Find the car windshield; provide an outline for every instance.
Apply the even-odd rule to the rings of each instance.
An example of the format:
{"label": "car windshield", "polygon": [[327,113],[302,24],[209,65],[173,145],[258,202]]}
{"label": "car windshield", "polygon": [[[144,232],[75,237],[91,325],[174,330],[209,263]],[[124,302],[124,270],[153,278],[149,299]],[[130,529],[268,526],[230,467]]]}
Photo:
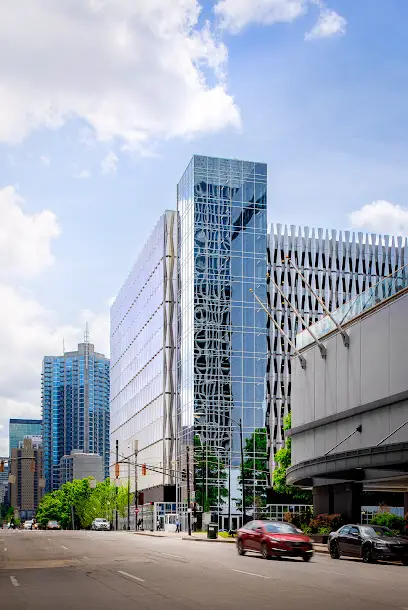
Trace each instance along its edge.
{"label": "car windshield", "polygon": [[52,525],[57,525],[58,524],[57,521],[49,521],[49,524]]}
{"label": "car windshield", "polygon": [[269,533],[290,534],[294,534],[303,533],[297,528],[289,523],[263,523],[265,530]]}
{"label": "car windshield", "polygon": [[361,529],[362,534],[367,537],[377,537],[382,536],[380,537],[386,536],[390,537],[394,536],[394,534],[389,528],[380,526],[373,525],[371,526],[362,526]]}
{"label": "car windshield", "polygon": [[102,518],[97,518],[99,519],[95,519],[95,523],[96,522],[104,523],[108,521],[107,520]]}

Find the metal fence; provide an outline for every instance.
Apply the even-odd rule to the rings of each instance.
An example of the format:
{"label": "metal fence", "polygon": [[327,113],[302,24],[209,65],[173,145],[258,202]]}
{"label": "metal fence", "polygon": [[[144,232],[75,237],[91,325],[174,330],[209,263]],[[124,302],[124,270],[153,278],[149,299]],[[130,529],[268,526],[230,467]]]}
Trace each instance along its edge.
{"label": "metal fence", "polygon": [[[370,524],[373,517],[380,512],[383,512],[379,506],[363,506],[361,509],[361,524]],[[387,511],[397,516],[404,517],[404,507],[387,507]]]}

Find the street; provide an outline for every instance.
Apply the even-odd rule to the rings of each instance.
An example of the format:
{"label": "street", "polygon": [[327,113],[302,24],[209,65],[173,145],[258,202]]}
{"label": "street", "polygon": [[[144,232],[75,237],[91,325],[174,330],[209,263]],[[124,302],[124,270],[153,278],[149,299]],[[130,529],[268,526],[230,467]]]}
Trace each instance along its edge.
{"label": "street", "polygon": [[46,531],[0,531],[0,606],[1,610],[135,609],[227,609],[270,608],[331,610],[360,609],[408,609],[408,568],[397,565],[367,565],[357,560],[332,560],[325,554],[316,554],[308,564],[298,560],[265,560],[256,555],[238,556],[234,544],[141,536],[126,532]]}

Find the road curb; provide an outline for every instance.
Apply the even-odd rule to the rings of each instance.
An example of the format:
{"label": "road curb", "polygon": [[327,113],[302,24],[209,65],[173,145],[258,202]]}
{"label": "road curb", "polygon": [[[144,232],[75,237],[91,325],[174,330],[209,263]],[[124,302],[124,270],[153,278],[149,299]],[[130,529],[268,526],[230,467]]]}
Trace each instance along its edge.
{"label": "road curb", "polygon": [[234,539],[224,539],[220,538],[216,539],[201,538],[195,537],[183,537],[182,540],[191,541],[206,542],[215,543],[213,542],[224,543],[234,543],[237,541]]}

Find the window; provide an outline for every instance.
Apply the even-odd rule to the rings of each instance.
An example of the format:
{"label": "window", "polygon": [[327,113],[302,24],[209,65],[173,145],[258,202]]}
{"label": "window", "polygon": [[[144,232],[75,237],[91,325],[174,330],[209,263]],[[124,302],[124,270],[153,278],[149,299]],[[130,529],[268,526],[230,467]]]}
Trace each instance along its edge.
{"label": "window", "polygon": [[359,535],[359,529],[356,527],[351,527],[349,533],[351,535]]}
{"label": "window", "polygon": [[345,526],[341,528],[338,533],[340,534],[338,535],[346,535],[348,534],[350,530],[350,526]]}

